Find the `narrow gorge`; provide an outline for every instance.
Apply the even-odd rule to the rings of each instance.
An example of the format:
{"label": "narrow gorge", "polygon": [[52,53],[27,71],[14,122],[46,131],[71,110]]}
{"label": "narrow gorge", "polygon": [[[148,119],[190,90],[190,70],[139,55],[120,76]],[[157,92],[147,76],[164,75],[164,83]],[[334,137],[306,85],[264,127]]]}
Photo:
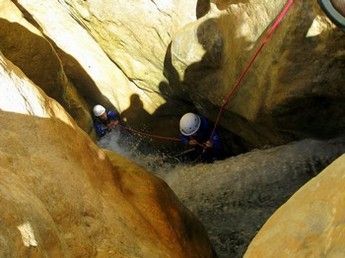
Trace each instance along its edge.
{"label": "narrow gorge", "polygon": [[[0,0],[0,208],[0,257],[169,257],[173,258],[212,257],[228,258],[239,257],[345,257],[345,230],[343,205],[345,201],[345,25],[345,6],[343,0],[188,0]],[[181,116],[192,111],[215,123],[226,152],[226,158],[209,164],[186,158],[189,151],[180,141],[179,123]],[[93,107],[98,104],[119,113],[121,124],[101,139],[95,132]]]}

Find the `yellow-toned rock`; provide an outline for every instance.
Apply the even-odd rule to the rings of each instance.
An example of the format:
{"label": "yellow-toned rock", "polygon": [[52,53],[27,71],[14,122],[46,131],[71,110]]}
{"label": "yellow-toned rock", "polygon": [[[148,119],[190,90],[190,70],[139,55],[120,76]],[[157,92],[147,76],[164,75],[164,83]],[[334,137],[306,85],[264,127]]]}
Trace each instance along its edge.
{"label": "yellow-toned rock", "polygon": [[48,97],[39,89],[16,67],[1,54],[0,59],[0,161],[0,243],[0,257],[165,257],[213,257],[210,243],[202,226],[188,210],[184,208],[170,189],[163,181],[149,174],[143,169],[122,158],[112,154],[113,165],[105,153],[97,147],[73,121],[60,105]]}
{"label": "yellow-toned rock", "polygon": [[25,19],[24,15],[12,1],[6,0],[0,0],[0,51],[17,66],[37,85],[48,95],[58,101],[73,117],[77,122],[79,126],[87,132],[91,132],[91,126],[92,122],[88,106],[85,101],[76,91],[73,85],[67,77],[60,60],[56,52],[49,42],[42,33]]}
{"label": "yellow-toned rock", "polygon": [[[63,64],[66,74],[78,89],[78,93],[85,97],[86,101],[91,105],[101,103],[108,107],[115,107],[120,112],[128,108],[130,104],[130,97],[134,94],[142,95],[143,101],[147,110],[152,113],[162,102],[162,98],[150,99],[142,89],[138,88],[133,79],[128,79],[126,75],[121,68],[108,57],[109,53],[104,52],[100,45],[85,27],[87,23],[88,18],[84,21],[78,19],[79,15],[87,15],[87,8],[81,8],[82,4],[79,0],[73,3],[81,7],[77,10],[82,13],[80,14],[76,11],[70,10],[72,4],[64,1],[43,1],[19,0],[18,5],[32,16],[34,23],[37,23],[42,33],[52,41],[56,49]],[[96,7],[100,10],[107,8],[112,9],[106,4],[101,4]],[[116,45],[115,41],[107,43],[111,45]],[[115,10],[120,7],[112,6]],[[99,29],[99,33],[103,32]]]}
{"label": "yellow-toned rock", "polygon": [[[76,125],[73,120],[56,101],[46,96],[44,92],[39,88],[30,80],[27,78],[21,70],[4,57],[0,51],[0,109],[4,112],[8,112],[22,114],[39,117],[46,118],[54,117],[73,127]],[[24,125],[19,122],[18,126],[19,128]]]}
{"label": "yellow-toned rock", "polygon": [[[129,125],[162,134],[162,130],[156,128],[163,128],[163,134],[171,136],[177,132],[177,125],[180,115],[192,108],[183,98],[183,94],[176,83],[176,79],[172,74],[169,62],[171,40],[181,28],[205,14],[210,6],[207,0],[173,1],[160,0],[148,1],[109,0],[83,1],[74,0],[54,1],[43,1],[45,2],[21,0],[17,1],[32,14],[34,18],[57,44],[62,49],[77,60],[94,81],[97,87],[124,116]],[[46,9],[60,10],[54,13],[56,24],[51,21],[50,14],[44,13]],[[137,96],[141,97],[139,102],[132,101]],[[170,124],[175,125],[172,131]],[[86,93],[87,96],[95,95]],[[61,31],[65,32],[61,36]],[[137,112],[138,108],[142,112]]]}
{"label": "yellow-toned rock", "polygon": [[[288,14],[250,70],[237,94],[231,100],[220,123],[255,146],[262,146],[266,144],[278,144],[298,138],[313,137],[332,137],[341,133],[345,123],[344,117],[344,86],[345,34],[331,23],[321,11],[317,1],[308,0],[304,1],[295,1]],[[216,1],[207,15],[180,30],[174,38],[171,46],[172,64],[181,80],[179,85],[203,114],[214,120],[224,97],[230,92],[239,76],[258,47],[265,32],[287,1],[256,1]]]}
{"label": "yellow-toned rock", "polygon": [[250,245],[245,255],[246,258],[259,257],[329,257],[343,257],[345,253],[345,227],[344,223],[345,213],[343,208],[345,201],[345,155],[343,155],[322,172],[322,173],[304,186],[270,218],[259,232]]}
{"label": "yellow-toned rock", "polygon": [[[158,91],[158,87],[161,82],[166,80],[163,74],[165,67],[164,61],[168,51],[168,47],[175,34],[184,26],[190,22],[195,21],[197,17],[207,10],[207,1],[199,1],[195,0],[185,1],[180,0],[170,1],[163,0],[145,1],[122,0],[118,1],[111,0],[107,1],[98,0],[94,1],[86,1],[64,0],[70,10],[78,20],[82,22],[110,57],[121,69],[131,81],[132,81],[140,88],[146,89],[146,94],[153,98]],[[165,103],[161,99],[158,104]],[[159,100],[156,95],[155,99]]]}
{"label": "yellow-toned rock", "polygon": [[[99,103],[111,108],[115,108],[127,118],[129,124],[151,131],[156,128],[163,128],[168,136],[177,132],[178,119],[184,113],[195,109],[212,120],[216,119],[218,110],[260,42],[267,29],[286,3],[286,0],[240,1],[216,0],[169,1],[161,0],[148,1],[108,0],[82,1],[78,0],[46,1],[21,0],[15,1],[1,0],[1,12],[4,19],[2,27],[2,49],[6,56],[22,69],[28,76],[51,96],[69,100],[65,106],[84,130],[90,131],[90,117],[87,113],[94,104]],[[344,42],[345,34],[330,22],[314,0],[295,1],[291,9],[246,76],[240,89],[227,106],[220,124],[242,138],[248,147],[275,145],[307,137],[334,137],[341,133],[344,126],[345,97],[343,92],[345,51]],[[165,124],[176,124],[175,130]],[[20,9],[13,12],[15,4]],[[53,50],[46,44],[49,40]],[[61,88],[66,89],[61,97]]]}

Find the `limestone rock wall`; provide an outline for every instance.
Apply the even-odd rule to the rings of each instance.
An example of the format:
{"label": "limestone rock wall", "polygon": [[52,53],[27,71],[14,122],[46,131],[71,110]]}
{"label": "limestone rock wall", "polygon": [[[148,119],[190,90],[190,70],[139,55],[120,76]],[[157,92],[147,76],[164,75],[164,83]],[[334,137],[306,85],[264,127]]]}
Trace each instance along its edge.
{"label": "limestone rock wall", "polygon": [[[176,134],[178,118],[186,111],[199,112],[214,120],[224,97],[230,91],[243,68],[257,47],[264,32],[285,4],[286,0],[272,1],[210,1],[206,0],[180,1],[132,1],[113,0],[109,1],[53,0],[41,1],[21,0],[15,1],[1,0],[1,49],[5,55],[23,70],[25,74],[65,107],[84,130],[90,131],[91,126],[90,107],[96,103],[101,103],[124,114],[124,118],[131,124],[158,132],[163,131],[168,135]],[[220,124],[242,138],[248,146],[260,147],[270,144],[275,145],[306,137],[333,137],[339,134],[344,126],[344,33],[333,25],[321,11],[316,0],[295,1],[289,13],[255,63],[239,91],[228,105]]]}
{"label": "limestone rock wall", "polygon": [[[22,114],[39,117],[46,118],[54,117],[73,127],[76,126],[74,121],[56,101],[46,96],[44,92],[38,87],[28,78],[25,75],[21,70],[10,61],[6,59],[0,51],[0,88],[1,92],[0,97],[1,97],[0,106],[1,111]],[[18,127],[19,128],[26,125],[19,122]]]}
{"label": "limestone rock wall", "polygon": [[48,95],[58,101],[73,117],[81,128],[90,133],[92,131],[91,122],[91,117],[89,111],[88,105],[85,101],[76,91],[74,86],[66,75],[60,60],[56,52],[50,43],[46,39],[42,33],[24,18],[24,15],[12,1],[4,0],[0,0],[0,51],[17,66],[37,85]]}
{"label": "limestone rock wall", "polygon": [[50,98],[30,80],[25,75],[22,71],[0,53],[0,120],[1,124],[0,135],[0,206],[1,212],[0,235],[0,257],[171,257],[214,257],[208,238],[202,226],[190,212],[182,206],[168,186],[161,180],[151,175],[143,169],[119,156],[110,153],[113,164],[104,151],[98,148],[56,101]]}
{"label": "limestone rock wall", "polygon": [[261,229],[250,245],[244,257],[304,257],[308,256],[313,257],[341,257],[345,254],[344,239],[345,230],[343,220],[345,216],[343,206],[345,199],[345,195],[343,190],[345,185],[345,157],[344,155],[328,167],[318,176],[309,182],[290,198],[266,223]]}
{"label": "limestone rock wall", "polygon": [[[100,1],[65,0],[59,2],[64,2],[66,7],[74,19],[80,23],[102,48],[107,55],[123,74],[111,80],[115,95],[119,95],[120,87],[125,87],[125,91],[130,95],[117,97],[121,111],[128,124],[161,134],[170,135],[178,134],[177,126],[178,120],[183,113],[192,110],[194,104],[190,104],[187,96],[183,96],[179,86],[179,81],[175,76],[169,60],[171,59],[170,49],[171,41],[181,28],[187,24],[206,14],[209,8],[209,1],[205,0],[175,1],[156,0],[152,1],[146,0],[134,1],[122,0]],[[131,90],[124,86],[129,82],[136,86],[136,91]],[[125,80],[120,79],[125,75]]]}
{"label": "limestone rock wall", "polygon": [[[254,146],[262,146],[266,144],[278,144],[295,139],[308,137],[328,137],[340,134],[344,124],[344,86],[345,34],[331,23],[321,11],[316,1],[308,0],[306,1],[295,1],[291,10],[255,63],[235,97],[230,101],[221,123],[226,128],[241,136]],[[206,16],[180,30],[173,40],[171,49],[173,66],[181,81],[182,89],[191,99],[202,113],[214,119],[224,97],[232,88],[237,78],[258,45],[265,30],[283,7],[286,1],[256,1],[214,1],[211,10]]]}
{"label": "limestone rock wall", "polygon": [[[110,57],[120,68],[130,80],[152,97],[154,92],[159,92],[158,86],[161,82],[166,80],[163,74],[164,68],[164,59],[169,45],[176,32],[186,24],[197,19],[197,0],[185,1],[166,1],[160,0],[148,1],[144,0],[136,1],[126,1],[122,0],[106,1],[97,0],[88,2],[77,0],[66,0],[64,1],[69,7],[69,9],[75,16],[82,23]],[[163,103],[158,101],[157,105]]]}

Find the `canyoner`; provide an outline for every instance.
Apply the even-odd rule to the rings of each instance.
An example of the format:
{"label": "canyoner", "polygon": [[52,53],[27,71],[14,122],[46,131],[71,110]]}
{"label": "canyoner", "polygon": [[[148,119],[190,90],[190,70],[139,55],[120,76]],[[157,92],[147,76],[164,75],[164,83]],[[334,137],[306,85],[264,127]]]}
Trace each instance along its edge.
{"label": "canyoner", "polygon": [[193,159],[208,163],[225,158],[223,145],[220,137],[217,132],[213,133],[211,140],[209,137],[213,127],[208,119],[200,115],[192,113],[187,113],[181,117],[179,125],[181,134],[181,140],[184,145],[194,146]]}
{"label": "canyoner", "polygon": [[[199,153],[194,160],[199,160],[205,162],[212,162],[212,161],[224,158],[224,151],[217,130],[223,113],[231,98],[235,96],[242,84],[245,77],[264,48],[269,42],[271,40],[272,36],[288,13],[294,2],[294,0],[288,0],[282,10],[274,20],[271,25],[266,31],[260,43],[252,56],[239,75],[233,87],[231,87],[228,93],[223,100],[212,128],[202,128],[202,137],[198,135],[198,141],[191,139],[187,140],[187,138],[194,134],[195,132],[189,135],[183,129],[183,123],[186,121],[188,116],[192,120],[191,116],[195,115],[194,120],[200,121],[195,117],[200,117],[192,113],[185,114],[185,119],[180,119],[180,131],[184,137],[177,138],[158,135],[146,132],[132,128],[124,124],[120,124],[121,128],[129,132],[139,136],[159,140],[163,140],[182,143],[190,145],[194,147],[194,154]],[[196,121],[194,125],[197,131],[202,123]],[[201,117],[200,120],[206,121],[208,119]],[[188,155],[193,151],[189,150]],[[202,122],[205,124],[210,122]],[[105,128],[105,130],[109,130],[109,128]],[[205,131],[207,131],[207,135],[206,137]]]}
{"label": "canyoner", "polygon": [[99,105],[95,105],[93,109],[93,113],[95,117],[94,122],[94,126],[97,136],[100,138],[104,136],[113,129],[114,129],[118,126],[119,122],[119,115],[114,111],[106,111],[106,110],[103,106],[98,104]]}

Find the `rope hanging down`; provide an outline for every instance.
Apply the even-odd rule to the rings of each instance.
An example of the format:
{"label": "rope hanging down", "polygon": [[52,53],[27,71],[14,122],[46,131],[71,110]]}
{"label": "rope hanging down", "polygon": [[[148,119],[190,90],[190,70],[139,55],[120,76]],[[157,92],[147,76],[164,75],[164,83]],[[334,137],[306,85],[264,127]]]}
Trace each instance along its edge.
{"label": "rope hanging down", "polygon": [[[248,72],[252,66],[254,62],[264,47],[269,41],[272,35],[278,27],[281,22],[287,14],[294,1],[295,0],[288,0],[283,9],[277,17],[270,28],[267,31],[267,32],[262,40],[260,45],[248,63],[245,68],[241,73],[234,86],[226,96],[223,100],[223,103],[220,109],[210,137],[211,139],[219,123],[221,116],[223,113],[226,106],[229,102],[232,96],[236,93],[240,86],[245,76]],[[178,142],[182,141],[178,138],[161,136],[148,133],[134,129],[123,125],[119,125],[124,129],[131,132],[145,137],[158,139],[161,140],[165,140]]]}
{"label": "rope hanging down", "polygon": [[229,102],[230,100],[235,94],[240,87],[243,80],[246,75],[252,66],[258,56],[262,50],[269,41],[271,37],[282,21],[287,14],[290,8],[294,2],[294,0],[288,0],[284,7],[273,23],[272,25],[267,31],[263,39],[262,40],[260,45],[254,53],[254,54],[249,61],[245,68],[241,73],[237,80],[236,81],[234,86],[226,96],[223,100],[223,103],[218,113],[210,138],[212,138],[218,125],[225,108]]}

